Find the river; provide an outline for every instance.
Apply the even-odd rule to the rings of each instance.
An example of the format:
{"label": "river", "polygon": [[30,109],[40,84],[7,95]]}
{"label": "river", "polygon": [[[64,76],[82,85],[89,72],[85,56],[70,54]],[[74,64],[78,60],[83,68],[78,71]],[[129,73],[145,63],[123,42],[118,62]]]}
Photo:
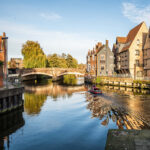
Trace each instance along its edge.
{"label": "river", "polygon": [[124,88],[120,89],[112,87],[101,87],[104,95],[98,96],[94,96],[87,92],[90,87],[89,85],[72,86],[68,86],[60,85],[56,83],[49,83],[45,84],[41,83],[41,84],[25,84],[24,101],[24,109],[20,109],[4,115],[0,117],[0,150],[34,150],[32,149],[39,150],[101,150],[105,149],[105,145],[107,137],[107,133],[109,129],[146,129],[150,128],[150,96],[149,91],[142,91]]}

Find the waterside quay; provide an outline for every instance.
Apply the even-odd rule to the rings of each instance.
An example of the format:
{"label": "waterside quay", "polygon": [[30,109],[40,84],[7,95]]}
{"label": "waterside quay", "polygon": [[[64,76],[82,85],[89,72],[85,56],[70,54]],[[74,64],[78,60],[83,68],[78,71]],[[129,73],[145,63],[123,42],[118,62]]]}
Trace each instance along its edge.
{"label": "waterside quay", "polygon": [[94,84],[109,85],[123,87],[139,88],[148,89],[150,89],[150,81],[146,80],[137,79],[135,80],[132,78],[127,78],[111,77],[103,76],[101,77],[85,77],[85,82],[88,83]]}
{"label": "waterside quay", "polygon": [[10,111],[19,107],[23,106],[23,102],[22,95],[24,89],[21,85],[20,87],[18,87],[4,88],[0,89],[0,114]]}

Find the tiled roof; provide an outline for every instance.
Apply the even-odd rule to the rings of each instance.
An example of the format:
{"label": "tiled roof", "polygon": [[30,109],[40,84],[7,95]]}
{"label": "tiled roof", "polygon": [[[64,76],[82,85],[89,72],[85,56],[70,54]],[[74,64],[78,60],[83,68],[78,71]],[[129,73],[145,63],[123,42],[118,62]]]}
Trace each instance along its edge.
{"label": "tiled roof", "polygon": [[96,54],[100,52],[105,45],[102,45],[98,50]]}
{"label": "tiled roof", "polygon": [[132,43],[139,30],[144,23],[143,21],[142,23],[141,23],[135,27],[131,30],[130,31],[127,36],[127,38],[126,42],[127,46],[123,47],[122,51],[121,49],[122,52],[128,50]]}
{"label": "tiled roof", "polygon": [[125,43],[127,39],[127,37],[117,37],[117,39],[116,39],[118,43]]}

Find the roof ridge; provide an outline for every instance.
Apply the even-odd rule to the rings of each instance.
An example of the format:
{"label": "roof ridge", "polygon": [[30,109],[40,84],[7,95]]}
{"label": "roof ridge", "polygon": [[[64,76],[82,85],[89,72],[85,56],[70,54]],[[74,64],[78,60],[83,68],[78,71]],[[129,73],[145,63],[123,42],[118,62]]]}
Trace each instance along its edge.
{"label": "roof ridge", "polygon": [[126,44],[130,42],[130,44],[124,47],[123,47],[121,51],[124,51],[130,48],[131,45],[135,38],[141,27],[145,22],[144,21],[142,22],[133,28],[128,32],[127,39],[125,43]]}

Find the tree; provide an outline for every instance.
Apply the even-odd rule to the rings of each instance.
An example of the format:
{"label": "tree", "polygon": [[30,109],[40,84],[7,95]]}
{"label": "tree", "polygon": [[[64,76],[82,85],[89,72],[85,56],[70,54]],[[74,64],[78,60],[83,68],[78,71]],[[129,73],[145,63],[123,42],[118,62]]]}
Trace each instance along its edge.
{"label": "tree", "polygon": [[60,63],[60,62],[58,58],[57,54],[52,54],[54,55],[49,55],[47,59],[48,59],[48,66],[51,67],[59,67]]}
{"label": "tree", "polygon": [[74,58],[69,54],[68,53],[66,60],[68,68],[77,68],[78,67],[78,63],[76,59]]}
{"label": "tree", "polygon": [[67,68],[66,60],[61,56],[56,55],[58,54],[54,54],[52,55],[48,55],[47,59],[48,61],[48,67],[56,67],[63,68]]}
{"label": "tree", "polygon": [[22,54],[24,57],[23,64],[24,62],[24,67],[27,68],[41,68],[46,67],[46,65],[47,61],[46,56],[43,51],[38,42],[31,41],[27,41],[24,45],[23,43],[22,50]]}

